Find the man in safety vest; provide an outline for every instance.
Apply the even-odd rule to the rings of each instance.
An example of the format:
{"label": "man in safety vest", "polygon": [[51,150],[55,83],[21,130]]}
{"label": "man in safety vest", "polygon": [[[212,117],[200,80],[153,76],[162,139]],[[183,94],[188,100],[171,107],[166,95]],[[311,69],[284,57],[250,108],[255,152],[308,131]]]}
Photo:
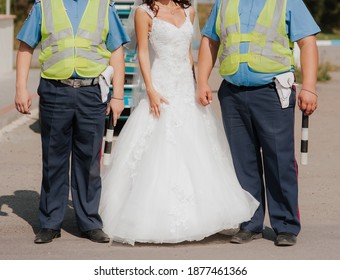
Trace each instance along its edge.
{"label": "man in safety vest", "polygon": [[[35,47],[40,43],[42,48],[39,57],[41,65],[41,81],[38,89],[42,147],[42,182],[39,211],[41,230],[37,233],[34,242],[38,244],[51,242],[55,238],[60,237],[60,230],[68,206],[69,184],[69,172],[71,168],[71,190],[73,205],[79,228],[83,236],[95,242],[104,243],[109,242],[109,238],[102,230],[102,221],[98,213],[98,209],[101,190],[100,165],[100,153],[104,131],[105,115],[113,110],[115,123],[124,108],[124,58],[122,45],[129,41],[111,0],[92,1],[50,0],[36,0],[32,9],[17,37],[20,42],[17,58],[17,75],[15,104],[18,111],[24,114],[30,114],[31,99],[26,88],[31,59]],[[107,100],[107,92],[101,91],[100,77],[105,70],[110,69],[109,64],[114,68],[114,76],[110,75],[113,83],[114,94],[111,100]]]}
{"label": "man in safety vest", "polygon": [[277,235],[274,245],[281,246],[290,246],[296,244],[296,238],[300,231],[300,223],[298,205],[298,191],[297,168],[294,151],[294,110],[296,98],[294,79],[293,42],[297,42],[300,49],[303,78],[301,90],[298,95],[298,105],[305,115],[311,115],[317,106],[316,81],[318,54],[315,36],[320,30],[302,0],[217,0],[202,32],[203,36],[199,53],[198,68],[198,98],[200,103],[205,106],[212,102],[212,93],[207,81],[218,56],[219,59],[219,72],[223,79],[218,93],[225,130],[230,147],[236,172],[242,187],[255,197],[261,204],[251,220],[240,225],[240,231],[232,237],[231,242],[241,244],[262,237],[265,210],[267,202],[271,226]]}

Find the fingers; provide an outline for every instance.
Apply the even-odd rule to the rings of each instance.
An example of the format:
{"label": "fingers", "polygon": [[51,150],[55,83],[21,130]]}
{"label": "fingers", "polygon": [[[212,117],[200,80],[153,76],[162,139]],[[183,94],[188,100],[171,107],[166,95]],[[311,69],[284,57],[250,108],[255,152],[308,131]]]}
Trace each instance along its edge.
{"label": "fingers", "polygon": [[312,114],[317,108],[318,100],[318,95],[315,93],[311,91],[304,89],[302,89],[299,94],[298,99],[298,105],[300,109],[300,110],[304,112],[304,115],[308,116]]}
{"label": "fingers", "polygon": [[313,104],[314,105],[309,105],[311,104],[307,105],[305,110],[302,110],[306,116],[309,116],[310,115],[316,110],[317,106]]}
{"label": "fingers", "polygon": [[160,106],[156,104],[157,105],[150,106],[150,113],[155,117],[159,118],[160,116]]}
{"label": "fingers", "polygon": [[121,113],[120,111],[111,109],[113,113],[113,126],[115,127],[120,117]]}
{"label": "fingers", "polygon": [[317,108],[317,105],[315,104],[307,104],[302,102],[298,102],[300,103],[299,106],[300,110],[303,111],[306,116],[308,116],[312,114]]}
{"label": "fingers", "polygon": [[107,112],[109,113],[112,109],[113,115],[113,122],[114,126],[116,126],[117,122],[120,117],[120,116],[124,109],[124,102],[121,102],[124,100],[111,99],[110,101],[109,108],[107,108]]}
{"label": "fingers", "polygon": [[199,103],[204,106],[205,106],[209,105],[212,101],[212,97],[210,94],[210,98],[207,94],[207,96],[201,97],[199,97]]}
{"label": "fingers", "polygon": [[32,102],[31,98],[27,92],[22,92],[19,94],[18,92],[16,95],[15,102],[15,106],[18,112],[19,112],[23,114],[31,114],[30,111],[30,107],[31,109]]}
{"label": "fingers", "polygon": [[305,101],[304,99],[300,98],[298,100],[298,105],[301,111],[303,111],[306,116],[308,116],[312,114],[317,108],[317,101],[308,101],[310,100]]}
{"label": "fingers", "polygon": [[153,116],[158,118],[160,117],[161,109],[161,105],[162,103],[169,104],[169,102],[165,97],[161,96],[159,100],[160,103],[158,103],[150,104],[150,113],[154,115]]}
{"label": "fingers", "polygon": [[207,94],[207,99],[209,103],[209,105],[212,101],[213,100],[212,96],[212,92],[210,91],[208,91]]}
{"label": "fingers", "polygon": [[113,126],[115,127],[119,118],[119,114],[118,114],[114,112],[113,115]]}
{"label": "fingers", "polygon": [[32,100],[30,98],[28,101],[28,109],[30,110],[32,104]]}
{"label": "fingers", "polygon": [[210,88],[211,87],[203,87],[202,89],[198,89],[198,101],[201,105],[206,106],[212,103],[213,98],[212,97],[212,92]]}
{"label": "fingers", "polygon": [[160,101],[163,103],[169,104],[168,100],[164,97],[163,98],[162,96]]}
{"label": "fingers", "polygon": [[18,103],[17,105],[16,103],[16,107],[17,111],[23,114],[31,114],[30,109],[30,105],[29,105],[26,103],[20,104],[22,103]]}
{"label": "fingers", "polygon": [[109,115],[111,110],[110,103],[107,107],[106,111],[106,115]]}

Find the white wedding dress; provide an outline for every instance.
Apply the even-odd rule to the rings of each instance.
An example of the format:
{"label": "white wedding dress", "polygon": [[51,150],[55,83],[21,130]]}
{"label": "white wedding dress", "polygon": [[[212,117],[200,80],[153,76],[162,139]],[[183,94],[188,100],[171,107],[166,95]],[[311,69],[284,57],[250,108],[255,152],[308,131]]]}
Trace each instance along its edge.
{"label": "white wedding dress", "polygon": [[[193,28],[187,11],[187,17],[184,23],[179,27],[156,17],[153,18],[152,30],[149,34],[149,39],[155,54],[151,72],[152,80],[155,89],[168,100],[170,104],[162,104],[161,116],[158,120],[149,111],[149,102],[147,96],[144,96],[127,121],[114,146],[110,165],[103,171],[102,178],[103,187],[101,196],[100,211],[104,226],[103,230],[115,241],[132,244],[136,242],[159,243],[172,243],[199,240],[223,230],[237,227],[242,222],[250,220],[259,204],[252,196],[241,188],[235,174],[226,137],[220,120],[215,117],[211,106],[203,107],[195,101],[195,90],[193,76],[188,53],[193,32]],[[146,6],[141,6],[151,15]]]}

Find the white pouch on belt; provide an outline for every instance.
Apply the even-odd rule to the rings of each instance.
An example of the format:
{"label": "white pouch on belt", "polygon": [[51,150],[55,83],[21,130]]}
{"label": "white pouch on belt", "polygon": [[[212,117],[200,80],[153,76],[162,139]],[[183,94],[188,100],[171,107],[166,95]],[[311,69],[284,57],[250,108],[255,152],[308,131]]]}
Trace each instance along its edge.
{"label": "white pouch on belt", "polygon": [[110,89],[110,86],[112,79],[114,71],[112,66],[110,64],[99,76],[99,84],[101,92],[102,102],[106,102],[107,100]]}
{"label": "white pouch on belt", "polygon": [[289,98],[291,94],[292,87],[294,84],[294,75],[292,72],[288,72],[283,74],[278,75],[273,78],[275,83],[278,95],[281,103],[281,107],[286,109],[289,105]]}

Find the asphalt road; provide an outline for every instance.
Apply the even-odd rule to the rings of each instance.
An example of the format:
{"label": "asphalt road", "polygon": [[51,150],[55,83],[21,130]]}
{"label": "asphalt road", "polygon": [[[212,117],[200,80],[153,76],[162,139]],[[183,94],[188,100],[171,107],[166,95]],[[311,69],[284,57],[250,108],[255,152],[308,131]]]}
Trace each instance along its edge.
{"label": "asphalt road", "polygon": [[[46,245],[35,245],[32,240],[39,227],[37,215],[41,174],[41,150],[37,110],[35,105],[30,116],[21,116],[5,101],[1,101],[0,112],[2,123],[0,131],[0,260],[177,260],[340,260],[340,187],[340,131],[338,122],[340,118],[340,100],[339,96],[340,72],[333,72],[331,81],[318,84],[319,104],[318,110],[310,117],[309,132],[309,163],[305,166],[299,166],[299,199],[302,227],[296,246],[283,248],[274,246],[273,241],[274,235],[266,219],[265,238],[242,245],[229,244],[230,237],[217,234],[200,242],[184,243],[173,245],[138,245],[132,246],[115,243],[105,244],[96,244],[80,237],[76,224],[71,201],[70,200],[60,238]],[[301,113],[297,108],[296,113],[296,154],[299,161],[301,126]],[[334,52],[334,56],[327,51],[328,57],[333,58],[332,62],[340,66],[339,48],[331,48],[330,52]],[[211,82],[214,88],[218,87],[220,79],[215,69]],[[4,92],[7,88],[0,88],[1,96],[8,94],[13,100],[15,92]],[[15,120],[5,121],[9,114],[15,114]],[[9,84],[14,83],[14,73],[8,76]],[[212,105],[218,110],[216,98]],[[32,87],[38,84],[36,80],[31,82]],[[37,77],[36,72],[32,77]]]}

